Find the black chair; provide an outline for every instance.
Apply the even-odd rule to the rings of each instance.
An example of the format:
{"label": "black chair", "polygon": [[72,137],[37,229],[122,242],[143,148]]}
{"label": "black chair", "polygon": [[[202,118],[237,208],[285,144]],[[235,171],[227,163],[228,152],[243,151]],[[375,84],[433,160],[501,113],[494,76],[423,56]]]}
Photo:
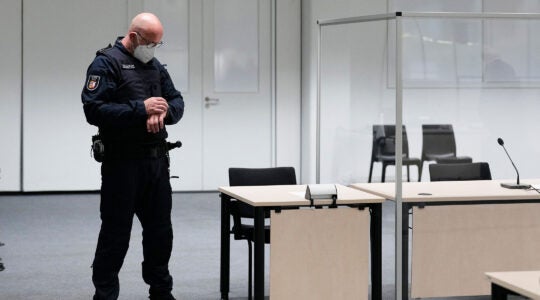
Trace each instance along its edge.
{"label": "black chair", "polygon": [[[2,260],[0,257],[0,271],[3,271],[5,268],[3,262],[2,264]],[[4,243],[0,242],[0,247],[5,245],[4,244]]]}
{"label": "black chair", "polygon": [[[296,180],[295,169],[292,167],[278,167],[274,168],[229,168],[229,186],[249,186],[272,185],[296,185]],[[254,229],[253,222],[247,223],[243,223],[243,219],[254,219],[254,211],[253,207],[238,200],[232,200],[230,204],[230,209],[233,220],[233,226],[231,232],[234,236],[234,240],[247,240],[249,253],[248,266],[248,291],[249,299],[252,299],[252,244],[254,240]],[[265,225],[265,243],[270,244],[270,225]],[[269,218],[269,213],[266,213],[265,218]]]}
{"label": "black chair", "polygon": [[468,156],[457,156],[456,143],[453,128],[453,126],[449,124],[424,124],[422,127],[423,142],[422,143],[422,154],[421,158],[423,167],[425,161],[435,161],[438,163],[472,163],[472,158]]}
{"label": "black chair", "polygon": [[431,181],[452,181],[475,180],[492,180],[489,164],[485,162],[476,162],[474,163],[463,163],[441,164],[429,164],[430,178]]}
{"label": "black chair", "polygon": [[[385,182],[386,167],[390,165],[396,165],[395,154],[395,125],[373,125],[373,131],[372,152],[370,166],[369,177],[368,182],[371,182],[372,176],[373,166],[375,162],[382,162],[382,171],[381,182]],[[408,140],[405,125],[402,128],[402,165],[407,167],[407,181],[410,181],[410,165],[415,165],[418,169],[418,178],[420,182],[422,168],[421,159],[409,157],[409,153]]]}

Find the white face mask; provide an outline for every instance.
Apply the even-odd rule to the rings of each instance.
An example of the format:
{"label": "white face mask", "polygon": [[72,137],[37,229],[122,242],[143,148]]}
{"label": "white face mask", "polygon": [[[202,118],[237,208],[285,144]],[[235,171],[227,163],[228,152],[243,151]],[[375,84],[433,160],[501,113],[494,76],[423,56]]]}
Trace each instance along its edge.
{"label": "white face mask", "polygon": [[135,49],[133,54],[135,58],[139,60],[144,63],[147,63],[154,57],[155,47],[149,47],[146,45],[138,45]]}

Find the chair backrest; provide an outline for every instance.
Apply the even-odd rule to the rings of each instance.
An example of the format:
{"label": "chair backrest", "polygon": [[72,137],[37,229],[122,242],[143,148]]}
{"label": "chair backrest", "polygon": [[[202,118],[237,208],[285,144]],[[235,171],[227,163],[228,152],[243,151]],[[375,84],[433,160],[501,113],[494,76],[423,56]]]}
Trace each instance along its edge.
{"label": "chair backrest", "polygon": [[[277,167],[273,168],[229,168],[229,186],[250,186],[273,185],[294,185],[298,182],[296,180],[295,169],[292,167]],[[237,211],[242,218],[254,218],[253,207],[239,201],[236,204]],[[235,214],[234,207],[231,212]]]}
{"label": "chair backrest", "polygon": [[492,180],[489,164],[485,162],[476,162],[474,163],[466,163],[444,164],[429,164],[430,178],[431,181],[452,181],[475,180]]}
{"label": "chair backrest", "polygon": [[423,124],[422,127],[422,133],[423,137],[422,144],[422,159],[426,160],[426,154],[434,154],[441,155],[456,156],[456,145],[454,133],[452,125],[448,124]]}
{"label": "chair backrest", "polygon": [[274,168],[229,168],[229,186],[249,186],[272,185],[296,185],[296,180],[295,169],[292,167],[278,167]]}
{"label": "chair backrest", "polygon": [[[396,130],[395,125],[373,125],[372,157],[373,160],[380,156],[390,156],[395,155],[395,140]],[[402,150],[404,157],[409,157],[408,139],[405,125],[402,125]]]}

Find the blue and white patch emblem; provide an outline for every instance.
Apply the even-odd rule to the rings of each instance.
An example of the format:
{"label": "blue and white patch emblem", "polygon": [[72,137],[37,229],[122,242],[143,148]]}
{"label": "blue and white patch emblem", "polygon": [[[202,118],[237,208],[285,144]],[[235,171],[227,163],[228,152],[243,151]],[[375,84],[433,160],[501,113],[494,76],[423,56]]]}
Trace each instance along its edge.
{"label": "blue and white patch emblem", "polygon": [[93,91],[94,90],[99,86],[100,76],[94,75],[90,75],[88,78],[87,84],[86,87],[89,91]]}

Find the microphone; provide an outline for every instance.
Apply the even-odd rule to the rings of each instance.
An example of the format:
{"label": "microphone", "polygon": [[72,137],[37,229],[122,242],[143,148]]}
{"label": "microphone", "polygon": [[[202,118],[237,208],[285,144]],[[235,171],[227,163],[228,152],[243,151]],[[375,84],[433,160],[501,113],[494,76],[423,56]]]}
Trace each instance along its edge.
{"label": "microphone", "polygon": [[501,183],[501,186],[505,188],[514,189],[526,189],[530,188],[530,184],[520,184],[519,174],[518,170],[504,146],[504,142],[502,138],[498,138],[497,140],[498,144],[502,146],[514,168],[517,174],[517,183]]}

